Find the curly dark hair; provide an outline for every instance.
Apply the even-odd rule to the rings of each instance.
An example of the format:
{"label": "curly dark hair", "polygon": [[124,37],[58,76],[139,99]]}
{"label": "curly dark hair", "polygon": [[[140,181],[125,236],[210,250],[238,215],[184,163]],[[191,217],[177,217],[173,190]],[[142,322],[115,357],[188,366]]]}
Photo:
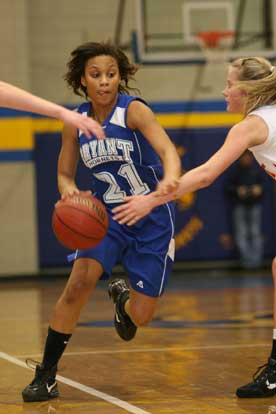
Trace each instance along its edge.
{"label": "curly dark hair", "polygon": [[134,79],[134,75],[138,69],[138,65],[130,63],[128,57],[123,53],[121,49],[109,42],[95,43],[97,42],[88,42],[79,46],[71,52],[71,59],[67,64],[68,70],[64,77],[65,80],[70,88],[72,88],[76,95],[88,97],[86,89],[81,83],[81,78],[84,74],[87,61],[91,58],[103,55],[112,56],[117,62],[121,80],[119,86],[119,92],[122,93],[129,94],[129,90],[137,90],[136,88],[132,88],[128,85],[129,81]]}

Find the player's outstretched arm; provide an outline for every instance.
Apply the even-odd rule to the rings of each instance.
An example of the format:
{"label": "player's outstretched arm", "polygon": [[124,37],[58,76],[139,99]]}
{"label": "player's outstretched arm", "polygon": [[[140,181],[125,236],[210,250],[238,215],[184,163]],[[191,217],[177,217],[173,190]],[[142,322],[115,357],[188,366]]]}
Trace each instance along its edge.
{"label": "player's outstretched arm", "polygon": [[0,81],[0,106],[37,113],[59,119],[64,122],[82,130],[88,138],[93,134],[100,139],[104,138],[104,133],[102,128],[97,122],[74,111],[69,110],[61,106],[34,95],[30,93],[5,82]]}
{"label": "player's outstretched arm", "polygon": [[263,121],[257,117],[250,116],[250,119],[246,119],[233,127],[228,134],[224,144],[210,159],[203,164],[193,169],[182,175],[178,182],[178,186],[176,190],[166,195],[162,195],[158,190],[148,195],[125,197],[126,203],[119,206],[113,209],[114,216],[113,218],[121,224],[133,225],[139,220],[151,212],[153,208],[178,198],[185,193],[193,192],[208,186],[219,176],[236,160],[242,155],[244,151],[252,146],[260,144],[265,141],[267,134],[267,129]]}
{"label": "player's outstretched arm", "polygon": [[136,223],[139,220],[147,215],[156,207],[178,198],[182,195],[188,192],[192,192],[200,189],[206,187],[213,182],[216,177],[211,171],[209,163],[210,160],[204,164],[185,173],[178,181],[178,189],[165,195],[164,195],[158,190],[147,195],[142,195],[125,197],[124,200],[126,203],[114,208],[112,211],[114,215],[113,218],[121,224],[132,225]]}

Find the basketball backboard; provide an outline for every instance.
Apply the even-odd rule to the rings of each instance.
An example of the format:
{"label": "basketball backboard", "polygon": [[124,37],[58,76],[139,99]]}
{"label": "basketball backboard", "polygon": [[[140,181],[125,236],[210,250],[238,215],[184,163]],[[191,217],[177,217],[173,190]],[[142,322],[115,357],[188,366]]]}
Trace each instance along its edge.
{"label": "basketball backboard", "polygon": [[137,61],[144,64],[203,63],[205,60],[196,37],[197,32],[214,31],[232,31],[236,34],[229,54],[230,59],[242,56],[264,56],[272,60],[276,59],[276,0],[157,0],[136,0],[136,29],[133,36],[133,50]]}

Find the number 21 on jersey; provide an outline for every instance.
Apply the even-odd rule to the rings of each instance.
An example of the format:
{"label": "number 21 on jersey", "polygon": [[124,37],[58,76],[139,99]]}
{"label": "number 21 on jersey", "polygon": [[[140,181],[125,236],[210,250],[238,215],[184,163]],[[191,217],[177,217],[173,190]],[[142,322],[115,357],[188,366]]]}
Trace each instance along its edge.
{"label": "number 21 on jersey", "polygon": [[[134,165],[132,164],[122,164],[117,173],[117,174],[126,179],[130,187],[132,195],[140,195],[149,193],[149,188],[147,184],[142,181]],[[107,191],[103,194],[103,199],[107,204],[112,203],[121,203],[123,198],[127,195],[124,190],[122,190],[118,184],[114,175],[109,172],[102,172],[93,174],[99,180],[109,184]]]}

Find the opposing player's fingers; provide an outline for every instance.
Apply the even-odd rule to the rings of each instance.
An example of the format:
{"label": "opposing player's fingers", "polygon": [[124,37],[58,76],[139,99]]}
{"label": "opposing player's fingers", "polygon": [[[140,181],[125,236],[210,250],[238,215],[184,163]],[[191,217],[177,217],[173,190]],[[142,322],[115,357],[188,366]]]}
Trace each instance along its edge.
{"label": "opposing player's fingers", "polygon": [[100,140],[105,138],[105,134],[101,126],[93,122],[91,125],[91,119],[88,126],[86,122],[84,122],[81,128],[81,130],[85,135],[88,139],[91,139],[93,134],[97,137],[96,138]]}
{"label": "opposing player's fingers", "polygon": [[124,199],[123,200],[127,202],[128,202],[135,198],[136,197],[138,196],[126,196],[122,198]]}
{"label": "opposing player's fingers", "polygon": [[135,224],[139,219],[140,218],[135,217],[131,219],[127,224],[129,226],[131,226]]}
{"label": "opposing player's fingers", "polygon": [[118,221],[121,217],[120,214],[116,214],[112,216],[112,217],[114,221]]}
{"label": "opposing player's fingers", "polygon": [[129,223],[133,220],[135,216],[133,214],[130,214],[125,216],[121,219],[119,220],[118,221],[119,224],[124,224],[129,225]]}
{"label": "opposing player's fingers", "polygon": [[128,216],[124,216],[126,217],[117,220],[119,224],[122,224],[120,225],[125,224],[127,223],[129,219]]}
{"label": "opposing player's fingers", "polygon": [[99,125],[98,127],[98,131],[97,136],[99,139],[104,139],[105,137],[105,132],[103,128],[101,128],[103,127]]}
{"label": "opposing player's fingers", "polygon": [[128,209],[128,204],[123,204],[121,205],[116,207],[112,209],[112,213],[117,213],[122,212]]}
{"label": "opposing player's fingers", "polygon": [[113,219],[116,221],[118,221],[127,217],[128,217],[128,215],[129,213],[125,211],[120,211],[122,212],[119,212],[113,216]]}
{"label": "opposing player's fingers", "polygon": [[82,129],[82,131],[89,140],[91,138],[91,134],[87,128],[83,126]]}
{"label": "opposing player's fingers", "polygon": [[121,207],[123,206],[119,206],[117,207],[116,207],[111,210],[114,215],[113,217],[114,219],[116,215],[122,211]]}
{"label": "opposing player's fingers", "polygon": [[104,131],[100,125],[96,124],[95,125],[94,123],[93,128],[94,129],[90,128],[94,134],[95,134],[98,139],[100,139],[100,140],[105,138],[105,134]]}

